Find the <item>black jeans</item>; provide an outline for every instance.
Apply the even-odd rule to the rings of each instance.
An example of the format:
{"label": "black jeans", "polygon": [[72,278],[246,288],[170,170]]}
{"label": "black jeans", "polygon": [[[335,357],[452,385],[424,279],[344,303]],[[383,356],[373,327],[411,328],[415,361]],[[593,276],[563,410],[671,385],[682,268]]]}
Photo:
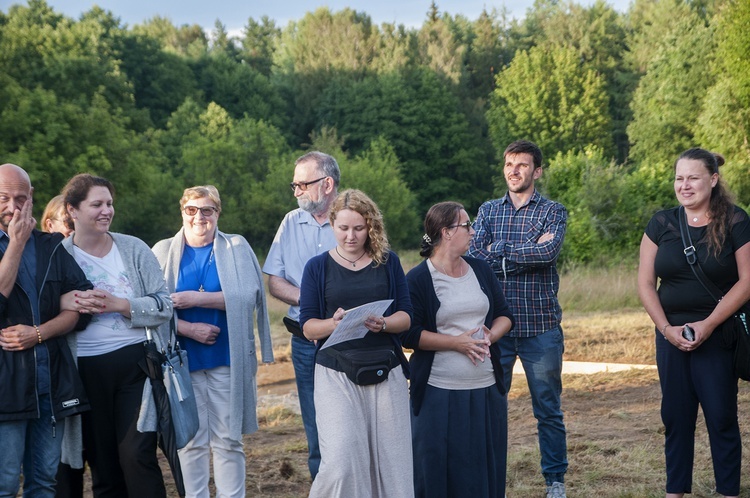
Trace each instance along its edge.
{"label": "black jeans", "polygon": [[139,343],[108,353],[91,357],[78,357],[79,371],[91,405],[91,411],[83,413],[83,441],[92,475],[92,486],[95,498],[165,498],[166,494],[162,474],[156,455],[157,439],[155,432],[139,433],[136,428],[146,375],[137,363],[144,358],[143,345]]}
{"label": "black jeans", "polygon": [[713,463],[717,494],[730,496],[738,495],[740,490],[741,456],[742,445],[738,420],[738,380],[734,375],[732,366],[733,352],[722,345],[721,330],[717,328],[711,336],[694,351],[683,353],[665,339],[659,332],[655,333],[657,363],[662,393],[661,417],[665,427],[665,448],[667,483],[666,493],[691,493],[694,461],[695,433],[699,404],[702,409],[706,424]]}

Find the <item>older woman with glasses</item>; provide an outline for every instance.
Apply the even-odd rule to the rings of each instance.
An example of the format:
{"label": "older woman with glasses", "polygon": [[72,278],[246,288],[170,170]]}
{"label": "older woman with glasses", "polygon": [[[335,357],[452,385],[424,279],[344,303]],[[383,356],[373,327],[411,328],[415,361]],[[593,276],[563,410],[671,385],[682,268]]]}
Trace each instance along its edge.
{"label": "older woman with glasses", "polygon": [[218,497],[245,497],[245,457],[241,435],[257,432],[256,401],[257,397],[256,378],[257,367],[254,319],[256,315],[263,362],[273,362],[268,314],[261,270],[254,252],[243,236],[220,232],[217,227],[221,211],[221,200],[218,191],[213,185],[186,188],[180,201],[183,227],[174,237],[157,242],[153,250],[162,267],[177,315],[178,334],[182,336],[181,345],[188,351],[189,366],[199,412],[200,426],[197,435],[179,453],[187,497],[209,497],[210,458],[213,454],[214,481]]}
{"label": "older woman with glasses", "polygon": [[474,232],[468,215],[460,203],[442,202],[431,207],[425,218],[421,255],[427,259],[409,272],[407,278],[414,314],[410,329],[403,337],[404,347],[415,350],[410,359],[412,423],[415,497],[484,496],[503,497],[505,491],[507,440],[507,404],[497,341],[513,327],[513,318],[497,279],[486,262],[465,255]]}

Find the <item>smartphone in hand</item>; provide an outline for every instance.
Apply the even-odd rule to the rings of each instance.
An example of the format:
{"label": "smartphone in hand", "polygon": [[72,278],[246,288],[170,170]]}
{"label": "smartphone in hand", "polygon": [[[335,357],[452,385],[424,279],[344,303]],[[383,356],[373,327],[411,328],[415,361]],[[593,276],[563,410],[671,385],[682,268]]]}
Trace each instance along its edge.
{"label": "smartphone in hand", "polygon": [[688,325],[687,324],[683,327],[682,334],[683,338],[691,342],[695,340],[695,333],[693,329]]}

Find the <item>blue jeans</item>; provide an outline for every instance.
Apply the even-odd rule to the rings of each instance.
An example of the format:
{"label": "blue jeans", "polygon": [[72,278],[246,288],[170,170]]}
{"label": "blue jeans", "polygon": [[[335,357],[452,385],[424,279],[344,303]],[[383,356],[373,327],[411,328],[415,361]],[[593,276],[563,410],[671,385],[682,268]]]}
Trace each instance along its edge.
{"label": "blue jeans", "polygon": [[561,379],[564,344],[562,329],[557,327],[534,337],[502,337],[499,342],[501,353],[500,361],[502,366],[506,388],[510,392],[513,368],[517,357],[521,360],[526,376],[532,401],[533,412],[537,422],[538,434],[541,457],[541,467],[547,486],[555,482],[563,482],[568,465],[567,458],[566,434],[561,406],[562,383]]}
{"label": "blue jeans", "polygon": [[292,335],[292,358],[295,374],[302,419],[307,439],[309,452],[308,465],[312,480],[317,475],[321,459],[316,422],[316,415],[314,401],[314,379],[316,347],[314,343]]}
{"label": "blue jeans", "polygon": [[52,420],[52,408],[49,394],[39,395],[40,417],[35,419],[0,422],[0,441],[2,445],[0,452],[0,498],[14,498],[18,492],[20,474],[24,474],[24,496],[55,498],[55,478],[61,454],[61,445],[63,434],[63,420],[58,420],[53,431]]}

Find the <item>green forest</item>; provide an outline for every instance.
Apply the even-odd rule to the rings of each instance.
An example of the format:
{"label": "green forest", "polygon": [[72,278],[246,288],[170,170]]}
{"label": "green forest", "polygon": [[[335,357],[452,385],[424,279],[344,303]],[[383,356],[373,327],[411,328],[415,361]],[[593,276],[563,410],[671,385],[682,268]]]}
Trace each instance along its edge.
{"label": "green forest", "polygon": [[28,170],[35,188],[35,215],[75,173],[88,172],[109,178],[116,186],[114,230],[138,236],[150,244],[175,232],[181,225],[178,202],[184,187],[213,183],[222,194],[223,211],[219,225],[223,231],[243,234],[259,254],[265,253],[284,214],[297,206],[289,187],[296,157],[313,148],[333,154],[342,168],[342,188],[360,188],[382,208],[390,240],[397,250],[418,247],[423,215],[431,204],[445,200],[461,201],[472,216],[482,202],[505,193],[499,167],[506,144],[521,137],[539,143],[546,157],[540,191],[568,207],[569,221],[562,259],[573,264],[600,264],[634,258],[647,220],[656,210],[674,205],[673,163],[681,151],[697,145],[723,154],[728,160],[721,173],[741,207],[750,205],[750,3],[746,0],[633,0],[627,12],[619,12],[602,0],[586,5],[555,0],[537,0],[522,19],[510,19],[506,10],[485,10],[476,20],[445,12],[433,1],[420,28],[374,23],[366,12],[320,8],[282,26],[269,17],[247,19],[240,36],[231,36],[220,19],[210,32],[197,25],[176,25],[161,16],[129,27],[115,13],[94,7],[75,20],[57,12],[43,0],[31,0],[0,12],[0,163],[12,162]]}

